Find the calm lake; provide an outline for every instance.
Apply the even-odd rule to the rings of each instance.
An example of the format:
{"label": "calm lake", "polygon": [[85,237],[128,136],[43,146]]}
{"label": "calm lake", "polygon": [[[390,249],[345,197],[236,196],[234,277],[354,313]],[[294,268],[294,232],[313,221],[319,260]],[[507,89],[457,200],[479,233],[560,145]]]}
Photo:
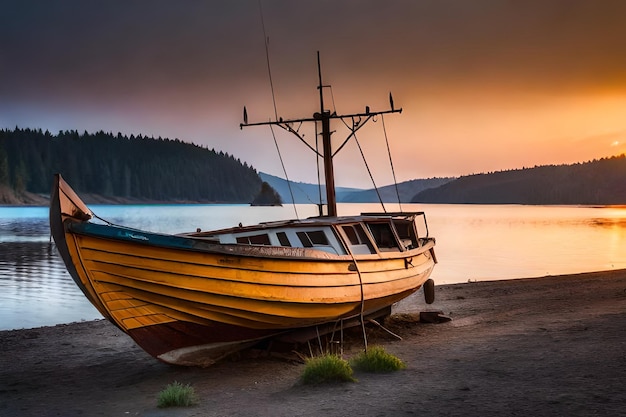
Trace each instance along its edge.
{"label": "calm lake", "polygon": [[[436,251],[439,262],[431,276],[438,285],[471,281],[509,279],[626,268],[626,208],[610,208],[498,205],[421,205],[402,204],[403,211],[426,211],[430,233],[438,239]],[[37,327],[100,318],[99,314],[84,297],[67,272],[50,239],[47,207],[0,207],[0,330]],[[97,205],[91,207],[95,214],[114,223],[157,232],[176,233],[200,228],[204,230],[290,218],[316,215],[316,206],[306,205],[275,207],[251,207],[247,205],[151,205],[115,206]],[[338,204],[339,214],[356,214],[366,211],[381,211],[377,204]],[[387,205],[387,211],[398,211],[397,205]]]}

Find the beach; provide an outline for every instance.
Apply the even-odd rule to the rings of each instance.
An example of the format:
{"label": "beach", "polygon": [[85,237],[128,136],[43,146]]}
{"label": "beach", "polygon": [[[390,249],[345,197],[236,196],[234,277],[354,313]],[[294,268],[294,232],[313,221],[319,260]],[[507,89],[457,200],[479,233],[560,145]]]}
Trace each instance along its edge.
{"label": "beach", "polygon": [[[57,326],[0,332],[0,416],[344,416],[348,415],[371,416],[613,416],[626,415],[626,391],[623,387],[626,363],[626,269],[584,274],[436,286],[436,302],[426,306],[421,291],[399,304],[383,325],[402,340],[371,324],[367,326],[368,346],[380,345],[407,363],[405,370],[384,374],[355,373],[358,382],[312,386],[300,384],[299,378],[305,365],[296,354],[255,348],[206,368],[175,367],[161,363],[138,348],[131,339],[107,321],[101,320]],[[196,405],[185,408],[157,408],[157,394],[174,380],[194,387],[199,400]],[[364,349],[360,331],[346,333],[343,356],[349,358]],[[452,320],[439,323],[419,322],[420,311],[439,311]]]}

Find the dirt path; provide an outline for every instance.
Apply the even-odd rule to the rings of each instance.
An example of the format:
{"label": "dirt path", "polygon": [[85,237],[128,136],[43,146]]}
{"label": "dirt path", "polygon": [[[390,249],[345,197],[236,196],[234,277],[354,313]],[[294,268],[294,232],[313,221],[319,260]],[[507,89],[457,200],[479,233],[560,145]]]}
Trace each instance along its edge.
{"label": "dirt path", "polygon": [[[136,347],[133,341],[107,322],[98,321],[27,330],[0,332],[0,416],[317,416],[492,416],[613,416],[626,415],[626,391],[623,387],[626,369],[626,270],[599,273],[520,280],[473,283],[437,287],[437,302],[428,308],[442,311],[453,320],[439,324],[417,323],[418,311],[425,308],[420,293],[398,306],[398,313],[386,322],[386,326],[404,339],[396,340],[373,327],[368,329],[370,345],[379,344],[408,363],[407,370],[389,374],[356,374],[358,383],[305,387],[297,382],[304,366],[300,362],[255,351],[234,360],[225,361],[207,369],[173,367],[158,362]],[[192,408],[157,409],[156,402],[157,393],[174,380],[192,385],[201,400]],[[345,347],[347,356],[362,350],[362,341],[353,336]]]}

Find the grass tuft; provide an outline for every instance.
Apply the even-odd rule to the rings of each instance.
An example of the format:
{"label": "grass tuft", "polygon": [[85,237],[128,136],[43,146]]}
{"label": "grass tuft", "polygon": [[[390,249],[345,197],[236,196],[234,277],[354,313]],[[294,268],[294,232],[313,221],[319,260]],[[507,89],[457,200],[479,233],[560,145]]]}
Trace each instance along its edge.
{"label": "grass tuft", "polygon": [[382,346],[372,346],[365,352],[363,352],[350,361],[351,365],[356,369],[366,372],[379,373],[395,371],[406,368],[406,364],[401,360],[395,356],[386,352]]}
{"label": "grass tuft", "polygon": [[197,400],[194,388],[189,385],[184,385],[175,381],[174,383],[170,384],[162,391],[158,395],[157,405],[159,408],[174,407],[186,407],[195,404]]}
{"label": "grass tuft", "polygon": [[354,382],[357,380],[352,377],[353,372],[348,362],[336,355],[327,354],[325,355],[313,358],[307,360],[301,379],[304,384],[317,384],[335,382]]}

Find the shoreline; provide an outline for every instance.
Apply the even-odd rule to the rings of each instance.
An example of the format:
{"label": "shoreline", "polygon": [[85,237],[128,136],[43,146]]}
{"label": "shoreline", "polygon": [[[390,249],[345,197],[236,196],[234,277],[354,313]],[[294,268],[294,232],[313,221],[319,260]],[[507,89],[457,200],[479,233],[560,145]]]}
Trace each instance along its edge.
{"label": "shoreline", "polygon": [[[621,387],[626,367],[626,270],[496,281],[437,285],[435,304],[424,305],[421,291],[398,304],[384,326],[403,338],[399,341],[379,329],[367,326],[368,345],[380,345],[407,363],[407,369],[390,374],[354,374],[359,382],[339,385],[303,386],[298,381],[304,365],[296,356],[254,349],[206,368],[183,368],[162,364],[138,348],[130,338],[104,319],[38,328],[0,331],[0,416],[34,416],[123,415],[146,416],[221,416],[266,415],[278,416],[409,415],[446,415],[473,416],[496,415],[618,415],[626,402],[626,394]],[[198,404],[188,408],[157,409],[156,397],[165,386],[175,381],[192,385],[199,398]],[[452,321],[436,324],[418,323],[419,311],[442,311]],[[345,358],[363,350],[362,337],[349,335],[344,346]]]}

